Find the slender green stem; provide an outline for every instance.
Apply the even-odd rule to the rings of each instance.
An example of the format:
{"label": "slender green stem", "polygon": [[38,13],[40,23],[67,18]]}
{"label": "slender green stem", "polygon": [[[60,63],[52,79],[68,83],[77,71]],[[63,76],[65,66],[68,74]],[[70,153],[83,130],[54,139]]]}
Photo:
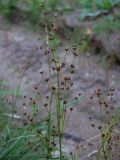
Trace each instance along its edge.
{"label": "slender green stem", "polygon": [[57,100],[56,104],[57,114],[57,120],[58,128],[59,142],[60,156],[60,160],[62,160],[62,137],[61,124],[61,114],[60,105],[61,107],[60,102],[60,81],[59,77],[60,79],[59,74],[59,70],[57,73],[57,95],[56,100]]}

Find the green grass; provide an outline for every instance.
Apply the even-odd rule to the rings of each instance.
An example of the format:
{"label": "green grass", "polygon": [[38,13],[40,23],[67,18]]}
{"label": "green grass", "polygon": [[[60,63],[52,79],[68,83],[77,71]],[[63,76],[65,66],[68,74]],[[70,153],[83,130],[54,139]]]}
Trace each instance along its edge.
{"label": "green grass", "polygon": [[23,11],[21,7],[21,12],[22,10],[23,14],[29,15],[27,17],[27,20],[30,20],[33,24],[38,23],[38,24],[42,22],[43,24],[45,21],[46,20],[44,14],[43,16],[43,12],[51,12],[55,11],[56,8],[58,4],[58,1],[54,0],[50,0],[45,2],[44,0],[30,0],[26,1],[22,0],[24,1],[18,0],[1,0],[0,3],[0,13],[5,16],[8,20],[12,21],[13,18],[14,20],[15,13],[16,15],[18,11],[19,12],[18,8],[17,7],[19,3],[24,6],[22,7],[24,8]]}
{"label": "green grass", "polygon": [[105,17],[105,18],[100,21],[102,22],[96,22],[98,23],[94,25],[93,28],[94,32],[98,34],[102,32],[104,34],[105,34],[109,31],[111,30],[114,31],[119,31],[120,29],[120,25],[119,20],[115,20],[114,16],[107,16],[109,17]]}
{"label": "green grass", "polygon": [[42,0],[31,0],[27,1],[23,0],[1,0],[0,3],[0,13],[2,14],[10,20],[11,20],[14,18],[14,14],[18,12],[19,11],[15,12],[15,11],[19,3],[23,5],[23,12],[28,15],[27,18],[28,19],[33,23],[38,23],[38,25],[41,21],[43,23],[45,22],[45,18],[43,14],[43,12],[49,12],[50,16],[49,18],[51,18],[52,14],[50,14],[56,11],[56,9],[59,9],[62,13],[71,12],[75,10],[76,6],[82,10],[87,14],[91,14],[88,12],[90,12],[94,15],[93,11],[104,10],[108,10],[112,8],[115,5],[120,3],[120,0],[90,0],[92,1],[86,0],[77,0],[74,2],[69,2],[69,1],[64,4],[64,5],[58,1],[54,0],[50,0],[46,1]]}

